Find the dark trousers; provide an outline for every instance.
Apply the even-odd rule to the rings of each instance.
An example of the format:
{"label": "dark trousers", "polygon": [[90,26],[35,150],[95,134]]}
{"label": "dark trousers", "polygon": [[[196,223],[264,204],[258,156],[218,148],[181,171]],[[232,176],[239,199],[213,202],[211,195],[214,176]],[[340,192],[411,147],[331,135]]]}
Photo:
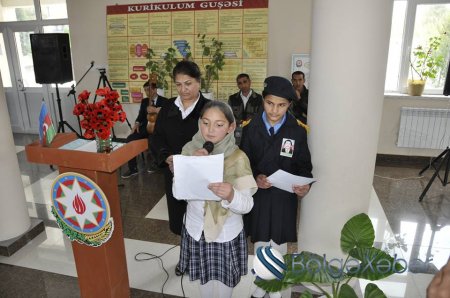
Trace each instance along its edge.
{"label": "dark trousers", "polygon": [[[146,130],[144,129],[145,130],[140,129],[140,132],[135,132],[129,135],[126,139],[126,143],[133,141],[142,139],[146,139],[148,138],[148,134]],[[133,157],[128,163],[129,170],[134,171],[136,170],[137,172],[137,161],[136,157]]]}
{"label": "dark trousers", "polygon": [[158,168],[159,168],[156,161],[156,155],[154,151],[151,146],[153,134],[149,134],[148,137],[148,161],[149,165],[152,165],[149,167]]}
{"label": "dark trousers", "polygon": [[186,207],[187,205],[186,201],[182,200],[178,200],[173,197],[172,191],[172,187],[173,177],[172,173],[168,167],[165,167],[164,170],[165,186],[167,202],[169,221],[169,226],[172,233],[179,235],[181,235],[182,228],[183,224],[183,218],[186,211]]}

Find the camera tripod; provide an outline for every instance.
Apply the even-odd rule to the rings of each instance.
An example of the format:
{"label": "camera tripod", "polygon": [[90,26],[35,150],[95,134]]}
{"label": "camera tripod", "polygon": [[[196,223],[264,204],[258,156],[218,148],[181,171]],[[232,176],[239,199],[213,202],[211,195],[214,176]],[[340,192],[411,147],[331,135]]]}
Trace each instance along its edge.
{"label": "camera tripod", "polygon": [[[441,182],[443,187],[448,184],[448,178],[450,167],[450,149],[448,146],[444,151],[440,153],[437,157],[433,158],[429,165],[423,168],[419,173],[419,176],[428,169],[432,167],[436,170],[435,171],[432,177],[429,181],[419,198],[419,202],[421,202],[437,176]],[[444,174],[442,178],[439,173],[444,165],[445,165]],[[437,166],[434,165],[437,164]]]}
{"label": "camera tripod", "polygon": [[[108,80],[107,75],[106,77],[106,72],[105,68],[98,68],[98,70],[100,73],[100,75],[97,86],[97,90],[98,88],[99,90],[101,83],[103,87],[104,88],[108,86],[110,90],[113,90],[109,81]],[[97,94],[95,94],[94,100],[93,102],[95,103],[97,99]]]}
{"label": "camera tripod", "polygon": [[[100,75],[97,86],[97,88],[98,90],[100,86],[102,83],[103,88],[107,87],[108,86],[110,90],[113,90],[109,81],[106,75],[106,71],[105,68],[98,68]],[[114,129],[115,128],[112,128],[113,140],[118,140],[118,139],[115,134]],[[127,117],[125,119],[130,130],[132,129],[132,127]],[[95,103],[97,99],[97,94],[95,94],[94,100],[93,102]]]}
{"label": "camera tripod", "polygon": [[57,104],[58,108],[59,118],[57,133],[63,132],[64,133],[65,131],[64,126],[67,126],[70,130],[76,134],[78,138],[81,138],[81,136],[68,122],[63,119],[63,115],[61,105],[61,100],[58,85],[58,83],[55,83],[56,89],[56,96]]}

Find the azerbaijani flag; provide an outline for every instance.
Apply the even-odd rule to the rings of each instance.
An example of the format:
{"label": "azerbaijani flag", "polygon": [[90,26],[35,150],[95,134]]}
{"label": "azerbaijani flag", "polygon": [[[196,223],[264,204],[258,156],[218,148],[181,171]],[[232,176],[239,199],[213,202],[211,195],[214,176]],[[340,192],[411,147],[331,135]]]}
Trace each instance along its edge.
{"label": "azerbaijani flag", "polygon": [[49,146],[54,138],[56,134],[56,132],[51,119],[46,105],[44,99],[42,102],[39,118],[39,131],[40,143],[44,146]]}

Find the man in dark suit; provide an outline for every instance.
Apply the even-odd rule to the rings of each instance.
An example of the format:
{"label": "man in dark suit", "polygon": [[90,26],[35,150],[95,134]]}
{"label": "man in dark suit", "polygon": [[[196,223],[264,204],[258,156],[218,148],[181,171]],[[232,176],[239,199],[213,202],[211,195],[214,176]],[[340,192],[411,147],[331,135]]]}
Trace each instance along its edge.
{"label": "man in dark suit", "polygon": [[236,124],[239,126],[242,122],[250,119],[257,113],[262,110],[262,96],[251,89],[251,80],[248,74],[240,73],[236,79],[237,85],[240,91],[230,96],[229,97],[228,103],[231,107],[236,120]]}
{"label": "man in dark suit", "polygon": [[262,96],[251,89],[251,80],[248,74],[244,73],[240,73],[236,79],[237,85],[240,91],[230,96],[229,97],[228,103],[232,109],[234,115],[236,120],[237,127],[235,131],[235,137],[238,144],[239,144],[242,130],[242,123],[251,119],[255,115],[259,113],[262,109]]}
{"label": "man in dark suit", "polygon": [[[127,143],[136,140],[142,139],[146,139],[151,137],[147,129],[148,124],[147,115],[151,113],[159,113],[161,107],[167,103],[167,98],[157,95],[157,87],[155,83],[150,83],[148,80],[143,86],[146,96],[141,102],[139,112],[134,125],[130,134],[126,140]],[[128,167],[130,169],[120,176],[126,179],[138,174],[137,161],[135,157],[128,162]],[[153,172],[152,164],[149,160],[149,172]],[[151,150],[149,155],[152,156]]]}
{"label": "man in dark suit", "polygon": [[292,113],[296,119],[301,120],[305,125],[307,122],[307,117],[308,101],[309,91],[304,84],[305,82],[305,74],[301,71],[292,72],[291,81],[296,93],[297,97],[293,102],[290,108]]}

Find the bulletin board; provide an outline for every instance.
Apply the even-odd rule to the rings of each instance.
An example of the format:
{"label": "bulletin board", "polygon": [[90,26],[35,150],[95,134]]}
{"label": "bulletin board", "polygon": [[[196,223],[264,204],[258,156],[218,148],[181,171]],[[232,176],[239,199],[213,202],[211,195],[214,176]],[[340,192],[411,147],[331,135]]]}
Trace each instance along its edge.
{"label": "bulletin board", "polygon": [[[119,5],[107,6],[107,37],[108,59],[108,76],[113,89],[118,90],[123,103],[140,102],[144,95],[142,85],[149,79],[149,74],[145,67],[147,62],[146,53],[150,47],[158,57],[170,47],[177,49],[177,55],[181,58],[186,42],[190,45],[193,58],[202,71],[201,47],[198,41],[197,34],[206,34],[208,40],[213,37],[224,43],[225,65],[223,71],[219,72],[220,80],[214,83],[213,90],[215,99],[227,100],[229,95],[237,92],[236,77],[239,73],[248,73],[252,80],[252,88],[259,93],[262,89],[264,80],[267,74],[268,16],[268,0],[241,0],[221,1],[214,1],[177,2]],[[177,96],[176,88],[171,81],[169,89],[164,92],[166,97]]]}

